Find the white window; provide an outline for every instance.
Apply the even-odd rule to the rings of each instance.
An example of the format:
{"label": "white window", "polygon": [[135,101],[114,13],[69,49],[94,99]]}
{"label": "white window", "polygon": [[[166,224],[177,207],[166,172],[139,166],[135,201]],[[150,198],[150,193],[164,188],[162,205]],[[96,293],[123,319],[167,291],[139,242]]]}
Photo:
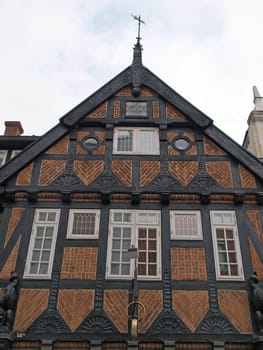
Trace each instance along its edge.
{"label": "white window", "polygon": [[202,240],[202,233],[201,216],[199,211],[174,211],[174,210],[170,212],[171,237],[171,239],[195,240]]}
{"label": "white window", "polygon": [[[110,215],[110,219],[108,243],[108,253],[106,278],[126,279],[134,277],[135,269],[135,265],[137,262],[137,273],[139,279],[161,279],[161,251],[160,228],[160,211],[145,211],[123,210],[111,210]],[[138,259],[129,259],[128,254],[128,249],[132,247],[136,247],[138,251]]]}
{"label": "white window", "polygon": [[121,128],[116,128],[114,131],[114,142],[113,149],[115,154],[159,154],[159,140],[158,129],[154,128],[127,128],[123,127]]}
{"label": "white window", "polygon": [[235,212],[233,211],[211,211],[211,219],[213,239],[215,260],[217,279],[243,279],[243,270],[241,260],[241,255],[238,235],[237,228]]}
{"label": "white window", "polygon": [[3,166],[6,161],[7,154],[7,150],[0,150],[0,167]]}
{"label": "white window", "polygon": [[79,209],[70,210],[69,215],[68,229],[67,234],[67,238],[76,239],[94,238],[98,238],[99,234],[99,229],[100,211],[98,210],[83,209],[79,210]]}
{"label": "white window", "polygon": [[33,224],[28,254],[25,271],[25,277],[50,278],[51,276],[56,241],[60,211],[61,210],[43,209],[38,209],[35,213],[34,222]]}

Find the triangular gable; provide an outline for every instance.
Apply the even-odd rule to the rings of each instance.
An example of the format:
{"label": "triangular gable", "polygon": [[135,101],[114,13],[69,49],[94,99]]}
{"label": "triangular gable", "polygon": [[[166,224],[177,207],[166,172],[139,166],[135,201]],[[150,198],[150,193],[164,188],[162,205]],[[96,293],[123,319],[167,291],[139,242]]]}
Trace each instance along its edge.
{"label": "triangular gable", "polygon": [[[83,118],[88,116],[92,111],[96,111],[98,117],[103,117],[108,99],[119,92],[124,88],[132,84],[132,65],[123,71],[86,99],[70,111],[60,118],[60,123],[50,130],[4,166],[2,168],[0,172],[0,184],[2,184],[18,171],[22,169],[41,153],[50,147],[69,132],[71,128]],[[153,94],[159,95],[162,99],[166,100],[171,109],[174,108],[180,112],[193,122],[195,126],[224,150],[235,158],[256,175],[263,179],[263,168],[261,162],[217,128],[213,124],[213,120],[200,111],[171,88],[144,66],[141,66],[141,84],[152,91]]]}

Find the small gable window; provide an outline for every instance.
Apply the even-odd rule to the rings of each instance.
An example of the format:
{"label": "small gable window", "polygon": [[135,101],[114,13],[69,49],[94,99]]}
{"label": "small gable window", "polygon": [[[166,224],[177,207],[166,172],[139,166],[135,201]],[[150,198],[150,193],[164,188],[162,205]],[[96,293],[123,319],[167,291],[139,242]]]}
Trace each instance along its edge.
{"label": "small gable window", "polygon": [[121,127],[114,130],[114,141],[113,152],[116,154],[140,154],[147,155],[154,154],[159,154],[159,138],[158,129],[154,128],[130,128]]}
{"label": "small gable window", "polygon": [[184,137],[179,137],[175,139],[172,144],[174,148],[178,150],[179,151],[184,151],[188,150],[191,146],[191,143],[189,139]]}
{"label": "small gable window", "polygon": [[89,151],[91,151],[97,149],[99,145],[99,142],[97,138],[92,136],[89,136],[84,139],[82,143],[84,148]]}
{"label": "small gable window", "polygon": [[99,226],[100,212],[99,210],[81,209],[70,210],[69,214],[69,218],[67,234],[67,238],[74,239],[93,239],[98,238],[99,234]]}
{"label": "small gable window", "polygon": [[172,210],[170,213],[171,235],[171,239],[190,240],[202,240],[202,233],[201,216],[199,211],[178,211]]}

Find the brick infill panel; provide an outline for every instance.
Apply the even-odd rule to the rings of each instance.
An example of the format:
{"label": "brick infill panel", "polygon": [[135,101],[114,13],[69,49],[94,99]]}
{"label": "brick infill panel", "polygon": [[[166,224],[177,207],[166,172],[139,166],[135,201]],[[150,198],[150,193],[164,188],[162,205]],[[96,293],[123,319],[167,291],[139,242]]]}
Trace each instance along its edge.
{"label": "brick infill panel", "polygon": [[171,274],[172,280],[207,280],[206,266],[205,261],[205,252],[204,248],[179,248],[171,248]]}
{"label": "brick infill panel", "polygon": [[206,137],[204,137],[204,151],[205,155],[225,155],[226,153],[218,146],[211,140]]}
{"label": "brick infill panel", "polygon": [[18,253],[19,248],[21,239],[21,235],[20,235],[14,247],[6,261],[0,273],[0,278],[3,279],[9,279],[12,272],[16,270],[16,265]]}
{"label": "brick infill panel", "polygon": [[96,179],[102,172],[104,168],[104,161],[94,160],[76,160],[74,163],[74,170],[76,174],[86,186],[88,185]]}
{"label": "brick infill panel", "polygon": [[41,164],[41,168],[39,178],[39,185],[42,186],[47,186],[63,173],[65,169],[66,165],[66,161],[64,160],[43,160]]}
{"label": "brick infill panel", "polygon": [[11,214],[8,226],[5,242],[4,247],[6,246],[14,231],[21,219],[25,210],[24,208],[12,208]]}
{"label": "brick infill panel", "polygon": [[31,163],[22,170],[18,173],[16,181],[16,185],[19,186],[26,186],[30,185],[32,175],[33,167],[33,163]]}
{"label": "brick infill panel", "polygon": [[168,163],[170,172],[183,186],[187,186],[191,181],[198,173],[198,162],[196,161],[169,161]]}
{"label": "brick infill panel", "polygon": [[231,162],[227,161],[216,161],[214,162],[206,162],[206,167],[208,174],[212,176],[222,187],[227,188],[231,188],[233,187],[233,183],[231,167]]}
{"label": "brick infill panel", "polygon": [[78,290],[70,289],[63,289],[59,290],[58,303],[58,307],[57,305],[58,310],[65,321],[73,333],[77,329],[81,323],[88,315],[94,307],[94,294],[95,294],[94,290],[86,290],[76,289]]}
{"label": "brick infill panel", "polygon": [[61,279],[84,279],[89,280],[87,279],[96,280],[97,260],[97,248],[93,247],[65,247],[64,251],[61,274]]}
{"label": "brick infill panel", "polygon": [[125,186],[130,187],[132,184],[132,161],[128,160],[113,160],[111,166],[112,171],[119,179]]}
{"label": "brick infill panel", "polygon": [[163,295],[162,291],[158,290],[159,291],[153,290],[140,290],[139,293],[139,302],[140,302],[144,305],[145,309],[145,313],[143,312],[143,308],[139,306],[139,318],[141,318],[141,321],[139,323],[139,332],[141,333],[145,333],[156,319],[163,309]]}
{"label": "brick infill panel", "polygon": [[117,329],[118,329],[120,333],[127,333],[128,329],[128,315],[127,311],[128,303],[128,291],[126,290],[105,290],[104,293],[104,309],[107,314],[114,324]]}
{"label": "brick infill panel", "polygon": [[143,187],[144,187],[150,184],[151,181],[153,181],[155,177],[159,174],[160,170],[160,162],[158,161],[140,161],[140,186]]}
{"label": "brick infill panel", "polygon": [[51,154],[66,154],[68,153],[69,139],[69,135],[66,136],[51,147],[44,153]]}
{"label": "brick infill panel", "polygon": [[256,188],[256,181],[254,175],[244,167],[240,164],[239,165],[239,171],[240,175],[241,185],[243,188]]}
{"label": "brick infill panel", "polygon": [[43,289],[21,289],[18,300],[15,322],[14,327],[14,331],[26,331],[30,326],[44,311],[47,307],[48,303],[49,290]]}

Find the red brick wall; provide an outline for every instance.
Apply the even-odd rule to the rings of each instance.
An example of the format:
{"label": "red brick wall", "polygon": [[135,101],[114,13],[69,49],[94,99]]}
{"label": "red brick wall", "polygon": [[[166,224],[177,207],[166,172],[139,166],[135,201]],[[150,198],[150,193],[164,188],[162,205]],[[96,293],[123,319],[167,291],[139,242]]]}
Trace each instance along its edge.
{"label": "red brick wall", "polygon": [[232,173],[231,168],[231,163],[227,161],[217,161],[215,162],[206,162],[206,166],[208,174],[212,176],[221,186],[225,188],[229,188],[233,187]]}
{"label": "red brick wall", "polygon": [[198,171],[198,162],[196,161],[169,161],[169,170],[172,175],[184,186],[187,186],[193,178],[197,175]]}
{"label": "red brick wall", "polygon": [[111,165],[112,171],[119,179],[125,186],[130,187],[132,184],[132,161],[128,160],[113,160]]}
{"label": "red brick wall", "polygon": [[105,290],[104,293],[104,310],[107,314],[118,330],[122,333],[127,333],[128,329],[128,314],[127,310],[128,304],[128,291],[126,290]]}
{"label": "red brick wall", "polygon": [[32,175],[33,167],[33,163],[31,163],[22,170],[18,173],[16,183],[17,186],[25,186],[30,185]]}
{"label": "red brick wall", "polygon": [[138,329],[140,333],[145,333],[161,312],[163,308],[163,300],[162,291],[158,290],[140,290],[139,293],[139,302],[141,302],[145,307],[145,313],[143,313],[143,308],[139,306],[139,318],[142,318],[141,319],[138,324]]}
{"label": "red brick wall", "polygon": [[104,167],[104,163],[103,161],[95,160],[76,160],[74,163],[74,170],[76,174],[86,186],[88,185],[96,179],[103,171]]}
{"label": "red brick wall", "polygon": [[60,140],[51,147],[45,152],[48,154],[67,154],[68,152],[69,139],[69,135],[68,135],[64,137],[64,138]]}
{"label": "red brick wall", "polygon": [[158,161],[140,161],[140,186],[143,187],[144,187],[150,184],[151,181],[153,181],[155,177],[159,174],[160,170],[160,162]]}
{"label": "red brick wall", "polygon": [[63,173],[65,169],[66,165],[66,161],[62,160],[43,160],[41,164],[41,167],[39,179],[39,185],[42,186],[47,186]]}
{"label": "red brick wall", "polygon": [[240,164],[239,165],[239,171],[240,175],[241,185],[243,188],[256,188],[256,181],[254,175]]}

